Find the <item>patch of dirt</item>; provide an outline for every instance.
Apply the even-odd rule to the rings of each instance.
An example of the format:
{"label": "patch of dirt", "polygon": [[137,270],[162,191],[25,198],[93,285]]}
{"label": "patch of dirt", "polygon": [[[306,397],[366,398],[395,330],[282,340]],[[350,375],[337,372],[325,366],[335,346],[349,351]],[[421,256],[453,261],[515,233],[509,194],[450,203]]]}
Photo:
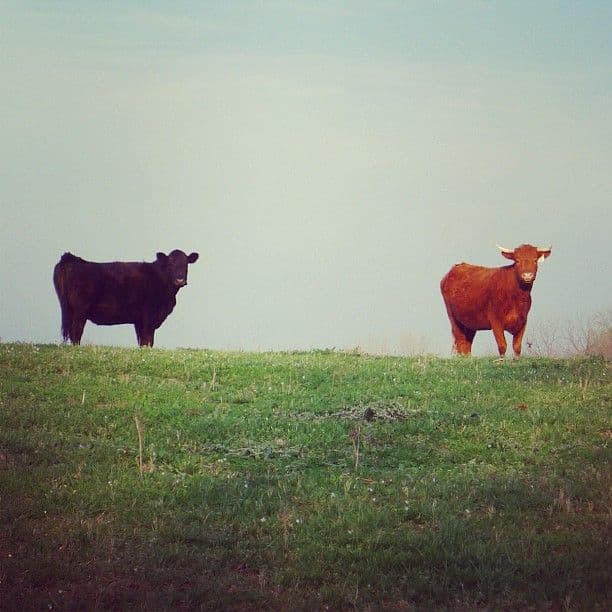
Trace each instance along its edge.
{"label": "patch of dirt", "polygon": [[305,413],[293,415],[293,418],[300,420],[315,420],[338,419],[373,422],[371,421],[392,422],[411,419],[422,414],[424,410],[408,408],[399,401],[378,400],[378,401],[351,406],[337,412],[320,415],[309,413]]}

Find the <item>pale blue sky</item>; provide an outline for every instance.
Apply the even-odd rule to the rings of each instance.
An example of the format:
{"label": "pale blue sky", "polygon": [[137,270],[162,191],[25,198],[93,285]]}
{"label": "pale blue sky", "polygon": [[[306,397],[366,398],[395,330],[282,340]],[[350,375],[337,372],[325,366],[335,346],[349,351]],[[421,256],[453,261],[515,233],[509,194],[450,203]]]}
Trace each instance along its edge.
{"label": "pale blue sky", "polygon": [[[202,258],[190,270],[190,285],[180,292],[177,308],[157,333],[156,345],[251,350],[326,347],[398,350],[411,346],[448,355],[451,335],[437,283],[457,261],[503,266],[494,244],[512,247],[525,242],[554,246],[536,281],[530,327],[565,316],[587,317],[612,306],[609,257],[612,191],[612,3],[446,1],[418,2],[37,2],[0,0],[0,216],[1,340],[59,342],[59,308],[51,281],[52,267],[66,249],[90,260],[153,260],[156,250],[198,250]],[[99,328],[87,323],[85,342],[135,345],[132,327]],[[491,333],[477,335],[477,352],[495,350]]]}

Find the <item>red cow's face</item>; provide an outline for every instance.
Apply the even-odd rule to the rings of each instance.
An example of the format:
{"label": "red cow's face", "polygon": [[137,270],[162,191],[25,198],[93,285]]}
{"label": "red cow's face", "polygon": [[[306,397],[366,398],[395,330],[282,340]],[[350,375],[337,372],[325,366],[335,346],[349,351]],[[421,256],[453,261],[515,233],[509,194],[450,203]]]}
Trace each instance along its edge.
{"label": "red cow's face", "polygon": [[170,284],[174,285],[177,289],[187,285],[187,274],[188,264],[196,262],[199,256],[195,251],[188,256],[182,250],[174,250],[167,256],[163,253],[157,253],[157,262],[163,266],[165,276]]}
{"label": "red cow's face", "polygon": [[547,257],[551,254],[551,248],[542,248],[529,245],[522,245],[513,250],[506,249],[499,247],[503,256],[516,262],[514,268],[520,283],[528,286],[532,285],[537,275],[538,263]]}

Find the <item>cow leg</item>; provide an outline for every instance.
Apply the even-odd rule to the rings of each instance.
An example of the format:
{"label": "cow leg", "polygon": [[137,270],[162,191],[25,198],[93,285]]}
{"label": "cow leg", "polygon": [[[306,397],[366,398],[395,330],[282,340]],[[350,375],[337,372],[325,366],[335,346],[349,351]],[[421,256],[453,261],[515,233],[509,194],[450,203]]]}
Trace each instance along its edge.
{"label": "cow leg", "polygon": [[470,355],[471,353],[472,343],[475,336],[475,330],[463,330],[460,337],[455,336],[455,349],[458,354],[463,355]]}
{"label": "cow leg", "polygon": [[499,356],[504,357],[505,356],[507,345],[503,327],[497,322],[492,323],[492,329],[498,348]]}
{"label": "cow leg", "polygon": [[154,330],[149,328],[142,323],[135,323],[134,325],[136,333],[139,346],[153,346],[154,340]]}
{"label": "cow leg", "polygon": [[461,325],[452,318],[451,319],[451,327],[454,343],[454,347],[453,345],[454,352],[460,355],[470,355],[472,344],[475,334],[475,330],[468,329]]}
{"label": "cow leg", "polygon": [[79,345],[81,340],[84,328],[86,321],[86,317],[80,316],[73,313],[72,319],[70,323],[69,334],[71,342],[75,345]]}
{"label": "cow leg", "polygon": [[513,336],[513,348],[514,354],[516,358],[520,357],[521,353],[522,345],[522,341],[526,328],[526,324]]}
{"label": "cow leg", "polygon": [[145,345],[145,335],[143,325],[140,323],[135,323],[134,325],[135,331],[137,338],[138,345],[141,346]]}

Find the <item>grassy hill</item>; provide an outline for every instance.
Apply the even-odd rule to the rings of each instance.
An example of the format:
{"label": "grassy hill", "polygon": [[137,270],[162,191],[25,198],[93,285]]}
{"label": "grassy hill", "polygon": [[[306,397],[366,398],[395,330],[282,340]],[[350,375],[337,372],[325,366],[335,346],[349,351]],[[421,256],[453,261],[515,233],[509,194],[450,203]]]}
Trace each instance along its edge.
{"label": "grassy hill", "polygon": [[609,573],[611,397],[610,364],[603,360],[393,358],[331,352],[265,354],[0,344],[0,608],[5,609],[331,609],[494,608],[609,609]]}

